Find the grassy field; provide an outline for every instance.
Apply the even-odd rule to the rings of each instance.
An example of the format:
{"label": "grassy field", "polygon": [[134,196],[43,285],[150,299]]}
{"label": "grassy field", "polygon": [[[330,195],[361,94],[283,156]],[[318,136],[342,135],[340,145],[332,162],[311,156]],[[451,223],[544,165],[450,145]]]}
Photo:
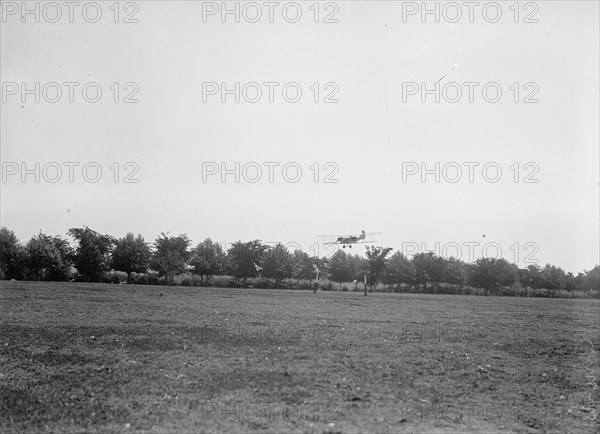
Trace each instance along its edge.
{"label": "grassy field", "polygon": [[194,288],[63,283],[2,282],[0,292],[0,362],[1,432],[13,432],[304,432],[308,433],[477,432],[596,432],[600,428],[598,374],[600,301],[581,300],[399,294],[329,292]]}

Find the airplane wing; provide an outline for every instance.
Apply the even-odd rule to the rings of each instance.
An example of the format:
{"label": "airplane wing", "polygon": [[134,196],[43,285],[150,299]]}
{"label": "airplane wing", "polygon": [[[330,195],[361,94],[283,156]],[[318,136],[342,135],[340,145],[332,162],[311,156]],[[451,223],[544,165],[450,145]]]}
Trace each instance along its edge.
{"label": "airplane wing", "polygon": [[329,244],[336,244],[337,242],[337,238],[340,236],[338,235],[322,235],[318,236],[322,239],[322,243],[326,245]]}
{"label": "airplane wing", "polygon": [[[347,243],[345,244],[371,243],[375,242],[375,236],[382,233],[365,233],[367,239],[358,240],[354,241],[352,239],[353,235],[342,235],[338,234],[334,235],[318,235],[322,240],[323,244],[340,244]],[[343,238],[342,242],[337,242],[338,238]]]}

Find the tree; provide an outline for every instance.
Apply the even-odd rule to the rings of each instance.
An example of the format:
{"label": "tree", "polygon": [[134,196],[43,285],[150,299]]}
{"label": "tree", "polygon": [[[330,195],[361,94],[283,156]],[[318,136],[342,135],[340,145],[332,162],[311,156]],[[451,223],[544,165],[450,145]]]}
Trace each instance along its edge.
{"label": "tree", "polygon": [[386,268],[389,283],[395,283],[398,290],[400,283],[412,283],[414,280],[416,272],[413,264],[402,252],[398,251],[388,258]]}
{"label": "tree", "polygon": [[227,262],[229,271],[235,278],[237,283],[242,278],[245,286],[246,278],[257,277],[262,267],[264,252],[269,248],[258,240],[254,240],[245,243],[238,241],[233,244],[227,251]]}
{"label": "tree", "polygon": [[312,284],[312,280],[315,273],[314,268],[314,263],[310,256],[306,253],[301,250],[297,249],[292,253],[293,268],[292,275],[298,282],[302,279],[307,280]]}
{"label": "tree", "polygon": [[210,278],[214,275],[218,275],[224,271],[225,263],[225,254],[221,245],[212,241],[210,238],[206,238],[203,242],[199,243],[191,252],[191,258],[189,263],[193,268],[192,273],[200,276],[200,284],[203,285],[203,277],[206,277],[206,284],[208,284]]}
{"label": "tree", "polygon": [[0,227],[0,279],[13,279],[20,280],[25,278],[26,272],[26,252],[24,247],[19,241],[14,232],[4,227]]}
{"label": "tree", "polygon": [[330,274],[331,262],[327,257],[320,258],[316,256],[311,258],[313,265],[313,270],[316,276],[314,286],[314,294],[319,287],[319,281],[325,278],[329,278]]}
{"label": "tree", "polygon": [[115,240],[111,236],[99,234],[86,226],[82,228],[71,228],[67,233],[80,243],[75,251],[75,259],[74,264],[80,274],[82,274],[88,282],[95,282],[99,281],[100,275],[104,272],[109,270],[110,260],[110,254]]}
{"label": "tree", "polygon": [[348,282],[352,277],[352,271],[348,259],[348,255],[342,250],[337,250],[332,256],[329,262],[329,278],[333,281],[339,283],[340,291],[342,287],[342,282]]}
{"label": "tree", "polygon": [[160,276],[166,277],[168,285],[172,285],[176,274],[183,273],[186,269],[187,262],[190,255],[188,249],[190,242],[186,234],[182,234],[177,237],[162,233],[156,239],[154,245],[155,250],[153,255],[152,266],[158,271]]}
{"label": "tree", "polygon": [[443,258],[436,256],[434,252],[422,252],[415,255],[412,260],[415,270],[415,279],[418,284],[423,284],[427,287],[430,283],[434,283],[436,285],[443,280],[443,277],[445,265]]}
{"label": "tree", "polygon": [[503,259],[502,261],[499,261],[500,271],[500,277],[501,275],[500,281],[501,285],[506,286],[510,286],[519,281],[520,275],[518,266]]}
{"label": "tree", "polygon": [[127,233],[124,237],[115,241],[115,246],[112,255],[112,265],[113,269],[127,273],[127,282],[131,283],[131,275],[133,272],[140,273],[147,271],[151,255],[151,250],[140,233],[136,238],[133,233]]}
{"label": "tree", "polygon": [[475,266],[472,271],[472,282],[475,286],[484,288],[486,297],[490,289],[495,288],[499,284],[497,276],[494,271],[495,258],[478,258],[475,262]]}
{"label": "tree", "polygon": [[519,269],[520,282],[525,288],[529,287],[534,289],[538,289],[542,288],[543,284],[543,279],[541,273],[541,269],[538,265],[532,264],[525,269]]}
{"label": "tree", "polygon": [[577,277],[572,272],[568,272],[565,277],[566,277],[565,285],[565,289],[567,292],[571,292],[573,299],[574,297],[575,290],[579,290],[583,289],[583,280],[584,274],[579,272]]}
{"label": "tree", "polygon": [[478,287],[482,287],[485,291],[487,297],[489,290],[494,291],[503,286],[508,286],[518,280],[519,276],[518,268],[503,258],[480,258],[475,261],[475,266],[473,270],[472,283]]}
{"label": "tree", "polygon": [[600,290],[600,266],[596,265],[593,269],[585,271],[585,286],[587,290],[592,290],[596,291]]}
{"label": "tree", "polygon": [[329,258],[327,257],[320,258],[315,256],[311,259],[314,265],[313,268],[316,274],[318,269],[318,280],[325,278],[329,278],[330,274],[331,262]]}
{"label": "tree", "polygon": [[452,257],[448,258],[445,262],[443,273],[442,280],[443,281],[449,284],[457,285],[461,288],[466,283],[467,279],[467,270],[464,262],[461,261]]}
{"label": "tree", "polygon": [[283,279],[292,277],[293,269],[293,257],[284,245],[278,242],[274,247],[270,248],[265,252],[262,268],[262,275],[265,277],[275,279],[276,283],[276,287],[279,287],[279,282]]}
{"label": "tree", "polygon": [[40,233],[36,236],[32,237],[26,246],[29,278],[33,280],[54,281],[65,281],[69,279],[72,265],[73,252],[67,240],[62,239],[58,236],[53,237]]}
{"label": "tree", "polygon": [[351,274],[351,278],[355,283],[355,291],[357,288],[358,282],[363,280],[365,275],[367,275],[369,271],[367,259],[356,254],[354,255],[348,255],[348,264],[350,268]]}
{"label": "tree", "polygon": [[[385,268],[387,255],[394,249],[390,248],[385,248],[373,246],[366,246],[366,255],[368,263],[369,276],[370,288],[371,293],[374,285],[376,285],[379,280],[383,274]],[[365,296],[366,294],[366,288],[365,290]]]}
{"label": "tree", "polygon": [[564,271],[559,267],[553,266],[555,265],[546,264],[544,268],[542,269],[541,274],[542,279],[546,288],[551,291],[556,291],[556,296],[559,297],[559,291],[565,287],[566,281],[566,276]]}

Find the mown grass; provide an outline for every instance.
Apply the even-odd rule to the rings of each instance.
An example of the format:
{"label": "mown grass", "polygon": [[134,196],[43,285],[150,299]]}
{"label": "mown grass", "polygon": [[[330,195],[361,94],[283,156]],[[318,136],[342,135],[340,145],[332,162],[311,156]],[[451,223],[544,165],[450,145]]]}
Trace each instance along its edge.
{"label": "mown grass", "polygon": [[0,429],[4,432],[279,432],[339,433],[387,432],[596,432],[599,427],[598,388],[599,300],[569,300],[373,293],[366,297],[358,293],[166,287],[123,285],[2,282],[0,293]]}

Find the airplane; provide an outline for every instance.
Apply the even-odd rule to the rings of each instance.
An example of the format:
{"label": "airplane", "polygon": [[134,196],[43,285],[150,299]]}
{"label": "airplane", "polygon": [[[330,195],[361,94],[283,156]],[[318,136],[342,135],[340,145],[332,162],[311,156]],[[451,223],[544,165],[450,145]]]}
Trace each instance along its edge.
{"label": "airplane", "polygon": [[346,236],[340,235],[320,235],[324,242],[322,243],[325,245],[330,245],[334,244],[341,245],[345,248],[347,244],[350,249],[353,244],[361,244],[376,243],[375,236],[381,233],[366,233],[363,229],[360,235],[350,235]]}

